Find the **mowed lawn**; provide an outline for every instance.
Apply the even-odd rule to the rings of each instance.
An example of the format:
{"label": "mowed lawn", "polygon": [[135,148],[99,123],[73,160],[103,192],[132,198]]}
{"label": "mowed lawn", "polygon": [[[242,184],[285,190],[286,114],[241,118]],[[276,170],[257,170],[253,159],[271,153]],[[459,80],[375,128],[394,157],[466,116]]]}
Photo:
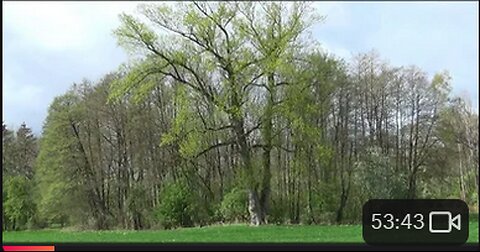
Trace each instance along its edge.
{"label": "mowed lawn", "polygon": [[[228,225],[222,226],[215,226],[188,228],[183,228],[172,230],[123,231],[77,231],[55,230],[23,231],[7,232],[3,232],[3,243],[26,242],[51,243],[76,242],[107,243],[107,242],[118,243],[166,243],[179,242],[186,243],[191,242],[195,243],[224,242],[286,242],[293,243],[297,242],[306,243],[363,243],[361,225],[319,226],[303,226],[299,225],[295,226],[279,226],[271,225],[256,227],[252,227],[245,225]],[[469,243],[478,243],[478,222],[470,222]]]}

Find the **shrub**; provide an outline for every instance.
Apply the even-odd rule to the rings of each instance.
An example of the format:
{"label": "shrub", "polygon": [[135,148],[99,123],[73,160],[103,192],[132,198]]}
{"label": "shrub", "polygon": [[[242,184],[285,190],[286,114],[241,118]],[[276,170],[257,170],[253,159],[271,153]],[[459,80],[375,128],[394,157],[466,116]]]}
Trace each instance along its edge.
{"label": "shrub", "polygon": [[236,188],[235,188],[229,192],[225,195],[220,207],[220,212],[223,220],[229,222],[236,222],[243,221],[247,220],[248,213],[247,210],[247,196],[245,192]]}
{"label": "shrub", "polygon": [[192,227],[198,219],[198,204],[193,192],[185,181],[178,181],[176,182],[167,184],[164,188],[161,195],[160,203],[155,212],[157,219],[164,228],[168,229],[178,227]]}
{"label": "shrub", "polygon": [[32,185],[30,181],[23,177],[17,176],[13,177],[10,177],[5,180],[4,189],[4,195],[3,202],[5,221],[9,224],[10,228],[14,230],[18,230],[27,228],[28,222],[33,218],[35,211],[35,206],[31,197],[30,198],[30,193]]}

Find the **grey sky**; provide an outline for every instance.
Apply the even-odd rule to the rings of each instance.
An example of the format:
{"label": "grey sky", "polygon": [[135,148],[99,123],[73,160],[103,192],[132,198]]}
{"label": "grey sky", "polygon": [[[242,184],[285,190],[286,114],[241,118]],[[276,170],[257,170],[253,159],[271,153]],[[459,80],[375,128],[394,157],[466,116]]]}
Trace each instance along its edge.
{"label": "grey sky", "polygon": [[[118,65],[127,60],[127,55],[118,47],[111,31],[118,26],[118,14],[123,11],[134,12],[135,6],[141,2],[3,2],[3,120],[11,127],[18,127],[24,120],[36,133],[40,133],[48,108],[54,97],[63,93],[75,82],[79,82],[84,78],[96,80],[110,71],[117,69]],[[450,72],[453,78],[454,93],[468,97],[478,112],[478,2],[416,2],[410,3],[394,2],[376,3],[360,2],[315,2],[316,8],[328,17],[324,23],[314,27],[312,34],[327,50],[347,59],[353,54],[369,51],[374,48],[393,65],[417,65],[431,74],[445,69]]]}

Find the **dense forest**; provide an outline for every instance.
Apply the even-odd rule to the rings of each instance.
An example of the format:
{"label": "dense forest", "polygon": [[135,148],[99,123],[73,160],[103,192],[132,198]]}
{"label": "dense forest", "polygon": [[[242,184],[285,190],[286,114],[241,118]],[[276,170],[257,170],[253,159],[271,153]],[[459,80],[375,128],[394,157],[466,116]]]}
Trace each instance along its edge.
{"label": "dense forest", "polygon": [[17,130],[8,129],[3,122],[2,139],[3,230],[61,227],[84,229],[130,229],[169,228],[240,222],[255,224],[335,224],[360,222],[363,203],[372,198],[458,198],[466,201],[474,212],[478,211],[478,116],[467,100],[451,95],[452,78],[445,70],[432,76],[416,66],[392,66],[375,51],[357,54],[349,62],[323,51],[320,42],[311,37],[311,26],[326,19],[304,3],[213,3],[181,3],[173,7],[169,5],[140,5],[138,16],[121,14],[121,26],[113,32],[119,44],[130,53],[130,61],[94,83],[87,80],[75,84],[64,94],[55,98],[49,108],[41,136],[35,136],[25,123]]}

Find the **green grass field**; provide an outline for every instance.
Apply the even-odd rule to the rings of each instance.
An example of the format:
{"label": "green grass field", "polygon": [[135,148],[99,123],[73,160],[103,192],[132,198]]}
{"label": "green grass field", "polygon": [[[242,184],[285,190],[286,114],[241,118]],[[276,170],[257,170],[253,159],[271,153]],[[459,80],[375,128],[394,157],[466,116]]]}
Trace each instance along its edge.
{"label": "green grass field", "polygon": [[[360,225],[324,226],[279,226],[270,225],[257,227],[252,227],[244,225],[227,225],[223,226],[216,226],[189,228],[184,228],[172,230],[128,231],[76,231],[54,230],[3,232],[3,243],[24,242],[52,243],[59,242],[80,242],[103,243],[110,242],[117,243],[121,242],[130,243],[163,243],[180,242],[184,243],[193,242],[207,242],[289,242],[314,243],[359,243],[363,242],[362,235],[362,230]],[[478,243],[478,222],[470,222],[470,228],[469,243]]]}

